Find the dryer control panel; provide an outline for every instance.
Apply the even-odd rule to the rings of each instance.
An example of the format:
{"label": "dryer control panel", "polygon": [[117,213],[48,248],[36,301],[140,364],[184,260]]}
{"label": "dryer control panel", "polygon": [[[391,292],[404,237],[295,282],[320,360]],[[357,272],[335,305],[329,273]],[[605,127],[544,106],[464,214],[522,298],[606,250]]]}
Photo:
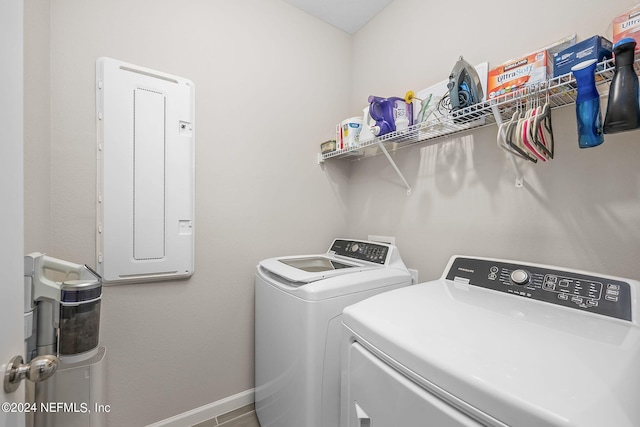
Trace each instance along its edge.
{"label": "dryer control panel", "polygon": [[384,265],[385,264],[390,247],[385,245],[378,244],[370,242],[351,240],[346,240],[336,239],[333,243],[329,251],[337,255]]}
{"label": "dryer control panel", "polygon": [[527,264],[518,264],[511,262],[478,258],[456,257],[446,274],[446,279],[461,283],[490,289],[523,297],[629,321],[632,321],[632,310],[631,287],[629,283],[620,280],[569,271],[565,271],[539,265]]}

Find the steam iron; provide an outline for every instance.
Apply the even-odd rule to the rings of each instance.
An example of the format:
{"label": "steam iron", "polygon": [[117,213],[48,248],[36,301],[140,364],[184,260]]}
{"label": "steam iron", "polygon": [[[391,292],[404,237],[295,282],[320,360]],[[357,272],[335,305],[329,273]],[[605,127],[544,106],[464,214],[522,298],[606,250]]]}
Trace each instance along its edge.
{"label": "steam iron", "polygon": [[381,136],[394,131],[405,129],[409,126],[413,125],[413,111],[412,104],[406,102],[404,98],[395,97],[387,98],[378,97],[373,95],[368,97],[369,107],[369,113],[371,117],[377,123],[371,128],[371,132],[376,136]]}
{"label": "steam iron", "polygon": [[478,74],[473,66],[471,65],[460,56],[449,77],[449,82],[447,86],[449,90],[449,99],[452,112],[475,104],[481,101],[484,95]]}

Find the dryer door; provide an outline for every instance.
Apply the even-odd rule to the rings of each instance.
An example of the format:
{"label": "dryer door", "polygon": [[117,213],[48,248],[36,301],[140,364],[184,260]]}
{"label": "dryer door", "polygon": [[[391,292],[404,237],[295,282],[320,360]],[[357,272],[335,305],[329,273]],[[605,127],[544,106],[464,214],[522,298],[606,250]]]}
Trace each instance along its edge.
{"label": "dryer door", "polygon": [[348,381],[346,397],[342,403],[348,418],[347,423],[342,427],[389,427],[400,426],[477,427],[483,425],[468,416],[416,384],[383,362],[356,342],[352,344],[349,350]]}

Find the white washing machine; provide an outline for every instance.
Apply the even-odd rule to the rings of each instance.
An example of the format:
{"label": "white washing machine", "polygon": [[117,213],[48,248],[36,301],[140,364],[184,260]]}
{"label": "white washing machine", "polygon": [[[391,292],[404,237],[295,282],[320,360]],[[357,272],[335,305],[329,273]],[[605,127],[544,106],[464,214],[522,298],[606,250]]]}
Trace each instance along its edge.
{"label": "white washing machine", "polygon": [[376,427],[414,426],[540,426],[621,427],[640,426],[640,329],[638,323],[638,281],[537,264],[471,257],[452,257],[441,279],[386,293],[348,307],[344,310],[343,370],[341,426]]}
{"label": "white washing machine", "polygon": [[402,261],[396,246],[356,240],[336,239],[326,254],[272,258],[258,263],[255,285],[255,403],[257,415],[262,427],[335,427],[339,424],[340,400],[340,345],[342,333],[341,313],[346,306],[374,295],[411,284],[413,279]]}

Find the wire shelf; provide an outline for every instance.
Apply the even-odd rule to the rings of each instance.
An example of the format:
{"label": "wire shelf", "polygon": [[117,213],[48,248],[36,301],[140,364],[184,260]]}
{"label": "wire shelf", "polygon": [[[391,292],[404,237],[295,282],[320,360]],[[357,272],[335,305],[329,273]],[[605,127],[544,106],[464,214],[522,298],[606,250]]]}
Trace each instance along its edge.
{"label": "wire shelf", "polygon": [[[380,154],[378,150],[368,150],[369,147],[378,148],[382,145],[393,150],[482,127],[505,121],[510,120],[516,110],[532,103],[537,103],[541,105],[547,102],[554,108],[575,104],[577,94],[574,76],[570,73],[546,81],[526,86],[513,92],[507,93],[486,101],[446,114],[435,112],[425,121],[411,126],[404,130],[392,132],[385,135],[360,142],[357,146],[334,151],[318,155],[319,162],[332,158],[348,158],[357,159],[368,156]],[[605,96],[614,73],[614,59],[609,59],[598,64],[596,75],[596,82],[601,96]],[[640,73],[640,57],[634,64],[636,73]]]}

